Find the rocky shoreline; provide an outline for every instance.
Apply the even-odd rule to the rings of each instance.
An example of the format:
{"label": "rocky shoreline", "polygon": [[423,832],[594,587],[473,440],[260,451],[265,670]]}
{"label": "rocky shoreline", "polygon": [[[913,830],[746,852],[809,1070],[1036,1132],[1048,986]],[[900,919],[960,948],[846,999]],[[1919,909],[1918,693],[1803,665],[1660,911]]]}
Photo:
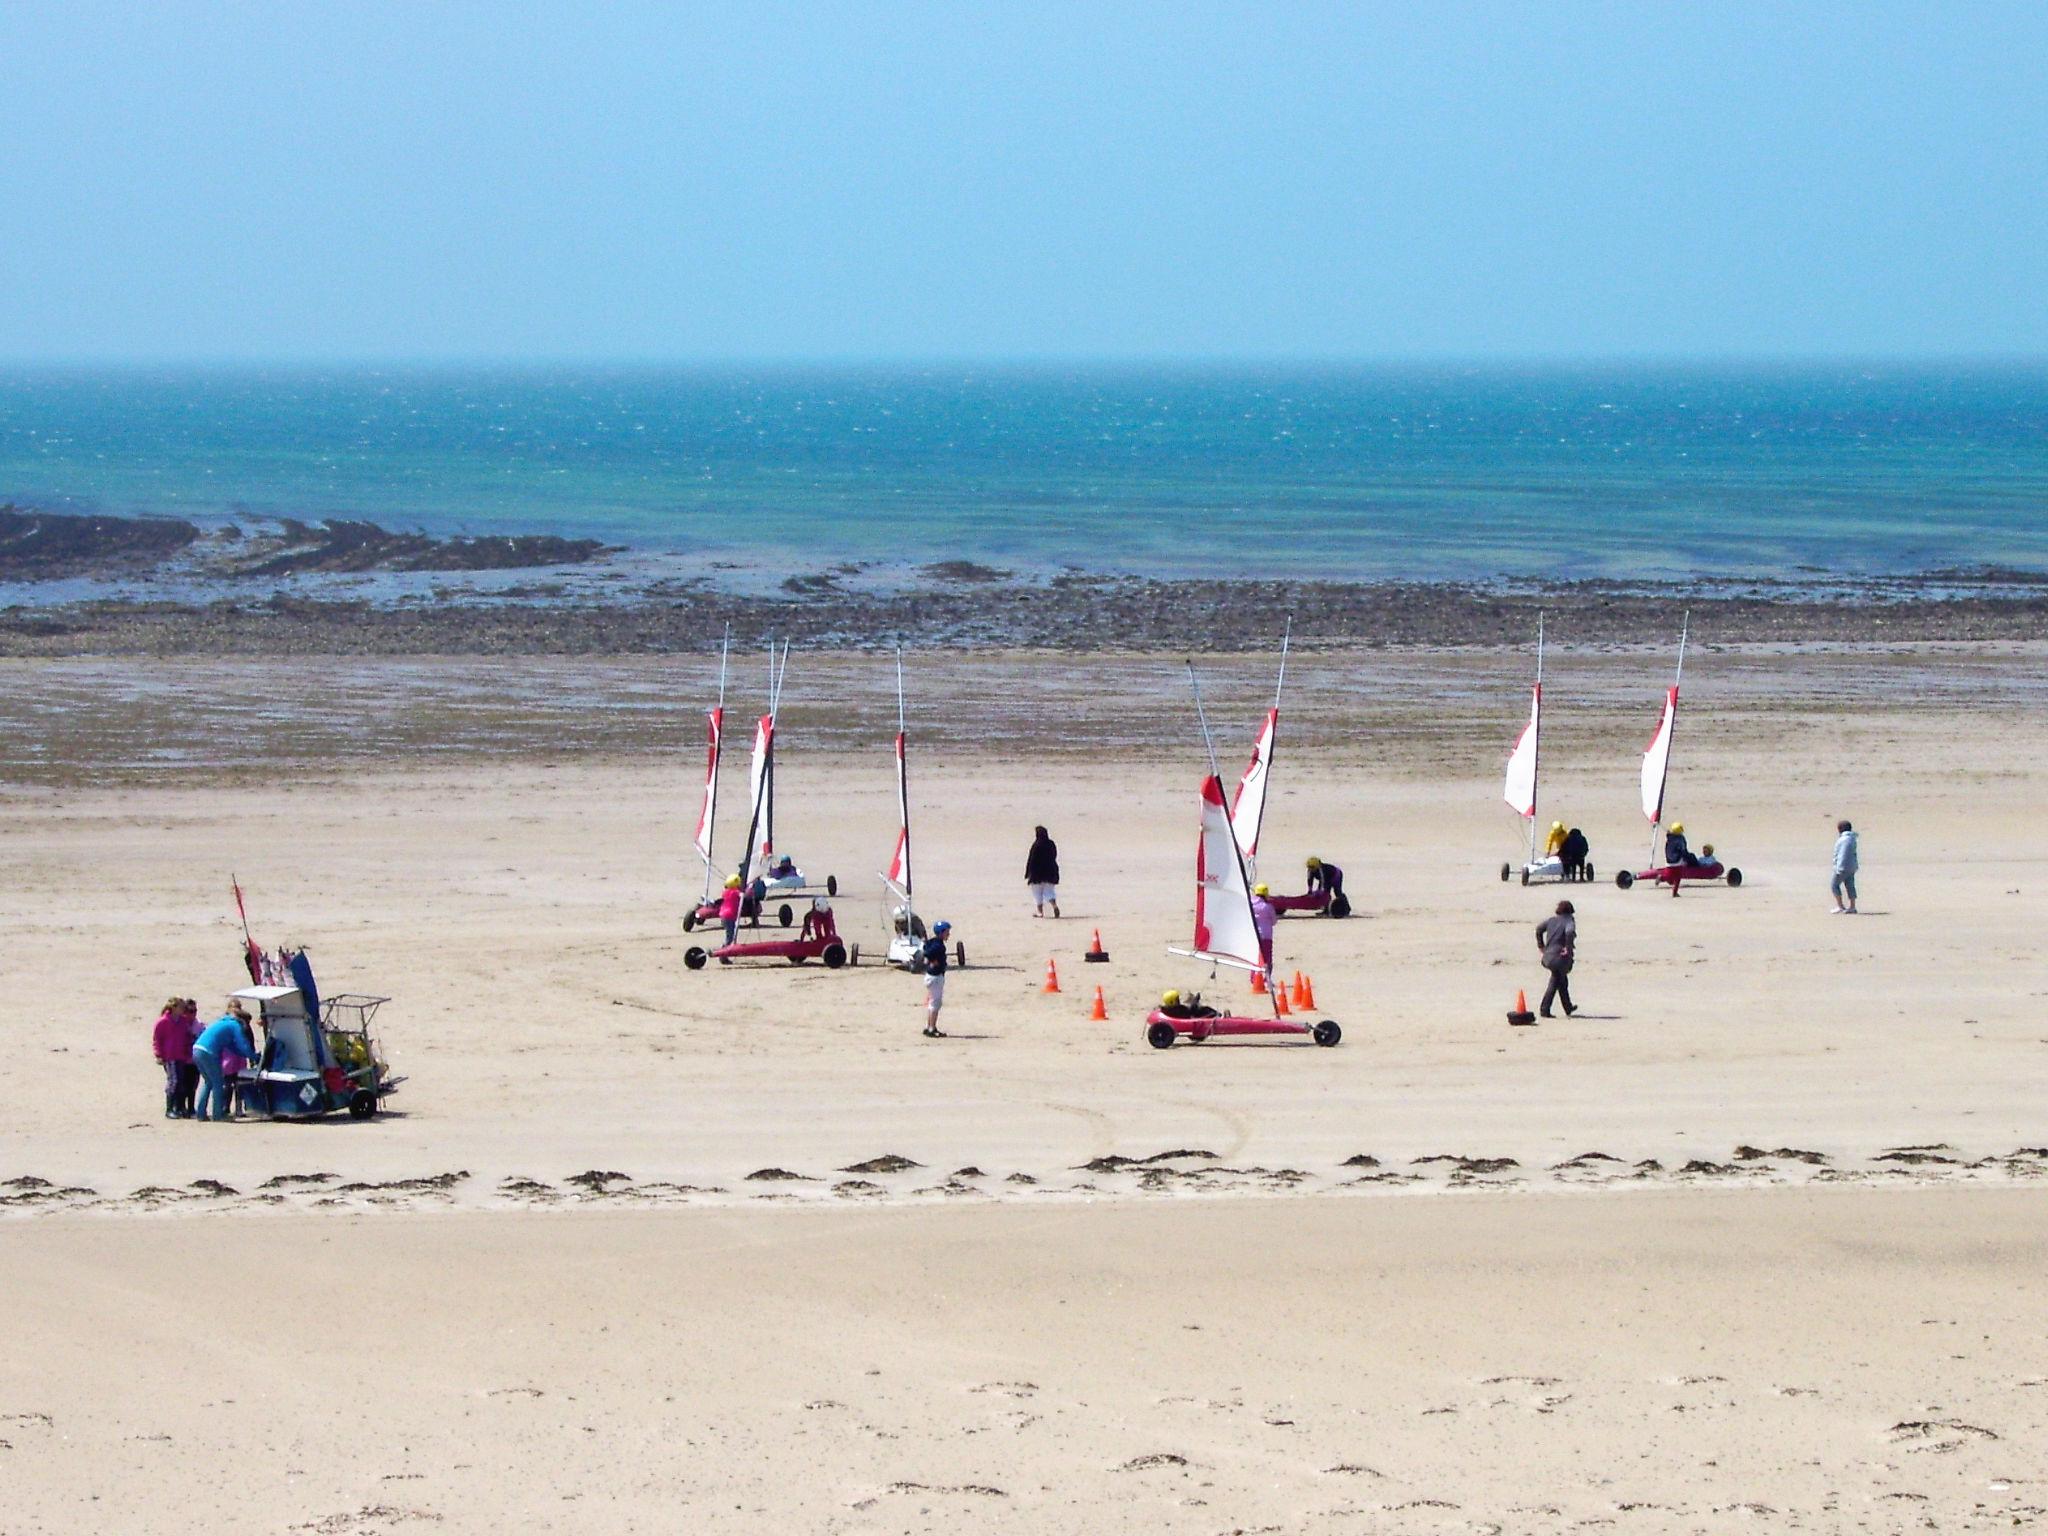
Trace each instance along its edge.
{"label": "rocky shoreline", "polygon": [[192,522],[172,517],[124,517],[50,513],[0,504],[0,581],[25,583],[68,579],[128,577],[170,570],[190,579],[280,578],[304,574],[458,572],[521,570],[584,564],[609,551],[598,540],[532,535],[439,538],[389,530],[367,520],[329,519],[316,524],[290,518],[263,522],[248,530],[235,523],[205,531]]}
{"label": "rocky shoreline", "polygon": [[0,656],[138,655],[157,656],[657,655],[713,652],[729,624],[736,644],[755,647],[772,635],[845,650],[884,649],[898,640],[948,650],[1039,649],[1074,652],[1232,653],[1272,649],[1289,615],[1302,649],[1526,645],[1542,610],[1556,639],[1578,646],[1668,644],[1683,610],[1691,611],[1694,633],[1712,644],[2014,642],[2048,639],[2048,595],[2030,586],[1958,596],[1817,598],[1738,595],[1697,587],[1644,590],[1594,582],[1510,592],[1453,584],[1292,583],[1281,585],[1073,576],[1042,582],[948,584],[900,592],[815,591],[773,596],[738,594],[698,580],[608,601],[545,597],[486,601],[468,597],[391,603],[273,593],[261,599],[185,603],[123,599],[0,609]]}

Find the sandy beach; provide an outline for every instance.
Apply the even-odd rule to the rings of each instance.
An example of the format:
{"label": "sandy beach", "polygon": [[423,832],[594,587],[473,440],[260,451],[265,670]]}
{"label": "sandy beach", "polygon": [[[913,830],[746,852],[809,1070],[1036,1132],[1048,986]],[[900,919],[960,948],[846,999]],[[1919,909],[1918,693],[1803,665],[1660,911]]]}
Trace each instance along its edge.
{"label": "sandy beach", "polygon": [[[1199,747],[1175,665],[1157,658],[942,653],[916,667],[911,709],[919,891],[967,944],[940,1043],[919,1039],[919,984],[884,968],[683,969],[705,659],[7,662],[0,966],[0,1285],[30,1302],[0,1373],[0,1471],[11,1530],[171,1529],[205,1499],[220,1530],[655,1529],[1412,1530],[2008,1528],[2042,1507],[2046,1024],[2041,1015],[2043,649],[2027,645],[1705,648],[1690,662],[1671,810],[1746,872],[1743,888],[1619,892],[1606,875],[1647,851],[1634,780],[1670,657],[1642,647],[1553,656],[1543,810],[1586,828],[1602,879],[1567,891],[1501,883],[1518,835],[1497,783],[1527,687],[1521,651],[1317,652],[1297,657],[1263,854],[1279,889],[1313,852],[1345,866],[1358,916],[1282,925],[1281,968],[1305,970],[1344,1044],[1147,1048],[1138,1021],[1164,985],[1243,991],[1163,954],[1185,936]],[[161,1120],[147,1022],[170,991],[215,1005],[237,979],[230,869],[263,941],[306,943],[326,987],[391,994],[382,1037],[405,1086],[376,1122],[202,1126]],[[803,655],[793,670],[781,757],[781,840],[813,874],[836,873],[848,937],[881,948],[880,869],[892,835],[890,674],[879,660]],[[1580,905],[1579,1019],[1509,1029],[1514,990],[1539,988],[1531,929],[1561,893]],[[1231,773],[1272,684],[1270,656],[1224,656],[1205,671]],[[1033,920],[1020,870],[1034,820],[1061,840],[1066,920]],[[1826,856],[1839,816],[1864,828],[1864,915],[1830,915]],[[738,841],[744,779],[730,772],[724,835]],[[1081,963],[1097,926],[1112,960]]]}

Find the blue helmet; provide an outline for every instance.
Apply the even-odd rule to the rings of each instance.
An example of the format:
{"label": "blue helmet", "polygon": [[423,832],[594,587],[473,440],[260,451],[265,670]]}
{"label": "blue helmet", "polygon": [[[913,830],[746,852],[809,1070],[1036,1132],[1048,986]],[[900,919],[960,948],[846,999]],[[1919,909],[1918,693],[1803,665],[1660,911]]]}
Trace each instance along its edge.
{"label": "blue helmet", "polygon": [[952,926],[950,921],[942,920],[934,924],[932,931],[936,934],[943,934],[949,932]]}

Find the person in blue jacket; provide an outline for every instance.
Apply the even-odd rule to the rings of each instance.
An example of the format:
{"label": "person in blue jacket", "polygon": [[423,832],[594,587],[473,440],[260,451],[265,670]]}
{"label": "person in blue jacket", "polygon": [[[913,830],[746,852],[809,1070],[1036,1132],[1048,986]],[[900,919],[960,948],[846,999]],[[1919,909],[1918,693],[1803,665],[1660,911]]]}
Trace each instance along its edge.
{"label": "person in blue jacket", "polygon": [[222,1065],[223,1055],[236,1055],[250,1061],[257,1057],[248,1014],[238,1000],[230,1005],[229,1011],[207,1026],[192,1043],[192,1057],[202,1081],[195,1114],[198,1119],[226,1120],[229,1116],[229,1095]]}

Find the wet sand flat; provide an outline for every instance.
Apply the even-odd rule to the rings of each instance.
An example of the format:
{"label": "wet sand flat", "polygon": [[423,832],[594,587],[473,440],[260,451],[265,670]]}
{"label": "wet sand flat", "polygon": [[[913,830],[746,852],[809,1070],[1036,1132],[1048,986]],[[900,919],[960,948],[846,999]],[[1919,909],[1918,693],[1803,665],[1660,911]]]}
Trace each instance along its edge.
{"label": "wet sand flat", "polygon": [[2048,1209],[2035,1191],[1840,1191],[1573,1197],[833,1212],[758,1210],[563,1216],[459,1215],[161,1224],[70,1219],[14,1228],[0,1247],[0,1283],[15,1299],[14,1344],[0,1361],[0,1431],[10,1530],[157,1531],[278,1531],[648,1530],[1346,1532],[2014,1529],[2043,1518],[2048,1491],[2048,1348],[2042,1344]]}

